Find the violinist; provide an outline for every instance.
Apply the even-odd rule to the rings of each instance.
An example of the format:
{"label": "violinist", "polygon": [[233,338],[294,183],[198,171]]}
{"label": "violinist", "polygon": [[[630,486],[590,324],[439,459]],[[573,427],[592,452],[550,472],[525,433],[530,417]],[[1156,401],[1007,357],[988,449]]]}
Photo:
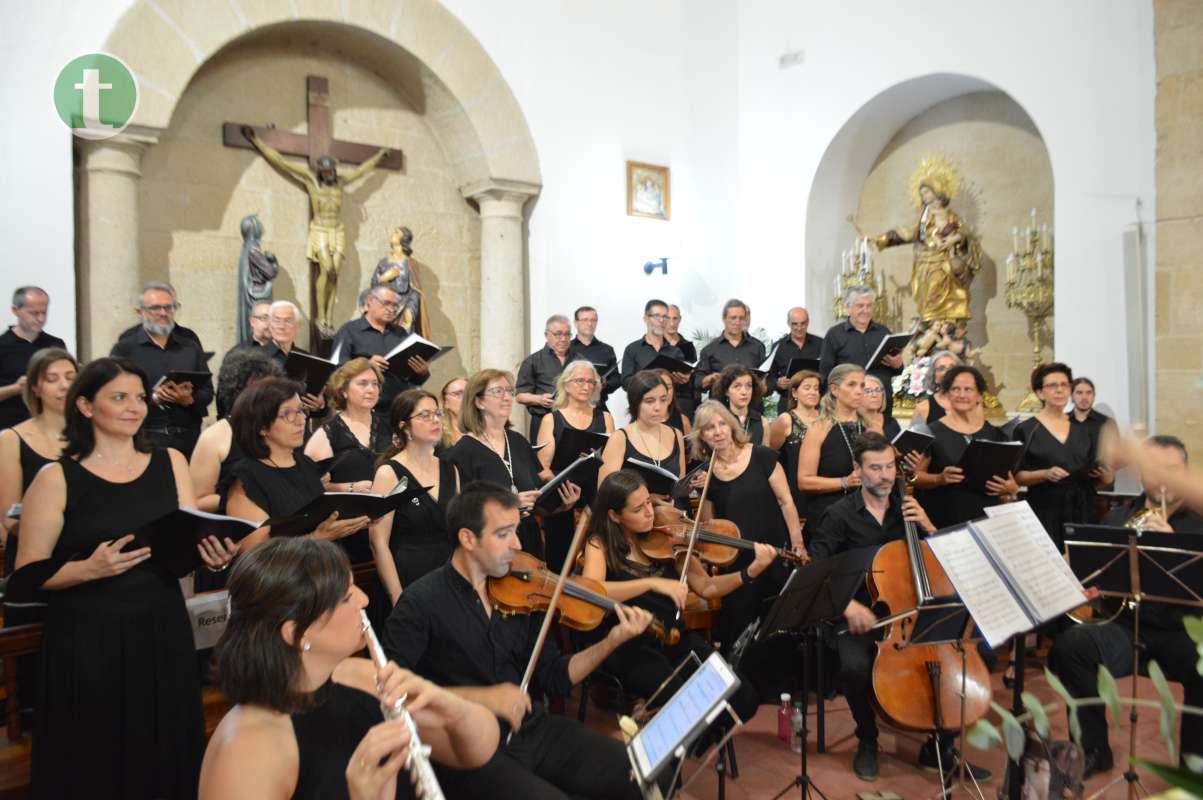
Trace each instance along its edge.
{"label": "violinist", "polygon": [[[817,560],[860,548],[877,547],[905,537],[905,522],[912,522],[926,535],[937,530],[913,496],[901,501],[894,489],[897,475],[894,449],[881,433],[870,431],[859,437],[852,445],[853,468],[859,490],[842,498],[826,510],[810,543],[810,553]],[[856,724],[857,750],[853,763],[854,772],[861,780],[874,781],[878,774],[878,731],[875,714],[870,700],[873,690],[871,680],[877,641],[870,631],[877,619],[868,607],[869,599],[866,588],[862,588],[843,613],[848,623],[848,634],[836,637],[843,691]],[[933,735],[924,745],[919,754],[919,766],[930,769],[954,763],[953,743],[950,737],[940,736],[941,760],[937,762],[936,739]],[[979,782],[990,777],[985,770],[967,765]]]}
{"label": "violinist", "polygon": [[[725,596],[756,580],[776,559],[776,551],[768,545],[755,543],[755,558],[744,570],[711,577],[696,557],[691,558],[687,568],[687,583],[677,579],[684,566],[679,558],[675,566],[651,560],[641,547],[642,538],[652,531],[655,516],[650,495],[642,478],[632,470],[623,470],[609,475],[598,489],[584,554],[583,576],[601,582],[610,598],[646,608],[668,625],[679,609],[683,610],[689,589],[706,600]],[[647,634],[615,651],[605,661],[606,670],[620,678],[629,693],[648,699],[692,650],[703,662],[714,650],[696,631],[687,631],[676,645],[665,645]],[[730,702],[740,718],[748,721],[758,708],[757,692],[746,679]],[[660,703],[671,697],[692,671],[681,671],[658,697]]]}
{"label": "violinist", "polygon": [[449,562],[408,586],[387,620],[382,640],[388,657],[400,666],[486,707],[502,722],[502,741],[511,730],[514,736],[483,767],[469,771],[435,769],[448,796],[487,797],[503,792],[514,798],[640,798],[623,745],[618,740],[587,729],[574,719],[546,713],[545,695],[566,694],[621,645],[642,634],[654,618],[646,610],[616,606],[617,624],[597,643],[572,655],[562,655],[549,637],[537,661],[530,695],[519,688],[542,622],[541,613],[506,615],[496,612],[489,590],[490,579],[505,577],[518,550],[519,498],[506,487],[479,481],[466,484],[447,509],[447,528],[456,548]]}

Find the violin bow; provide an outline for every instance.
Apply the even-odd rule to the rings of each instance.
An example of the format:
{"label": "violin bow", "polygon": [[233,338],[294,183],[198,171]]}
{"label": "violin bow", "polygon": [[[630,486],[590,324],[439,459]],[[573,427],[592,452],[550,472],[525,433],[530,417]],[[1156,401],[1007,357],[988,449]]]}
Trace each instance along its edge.
{"label": "violin bow", "polygon": [[[699,501],[698,511],[694,518],[685,555],[684,563],[679,580],[682,585],[687,585],[689,570],[688,566],[693,555],[694,550],[701,519],[702,509],[706,499],[717,456],[717,451],[712,451]],[[679,621],[681,616],[681,609],[677,608],[675,621]]]}
{"label": "violin bow", "polygon": [[[590,508],[585,508],[582,512],[574,533],[566,558],[562,566],[531,655],[525,670],[520,687],[523,694],[527,693],[537,663],[549,632],[552,621],[568,575],[575,560],[586,530],[591,518]],[[511,730],[507,737],[507,744],[515,731]]]}

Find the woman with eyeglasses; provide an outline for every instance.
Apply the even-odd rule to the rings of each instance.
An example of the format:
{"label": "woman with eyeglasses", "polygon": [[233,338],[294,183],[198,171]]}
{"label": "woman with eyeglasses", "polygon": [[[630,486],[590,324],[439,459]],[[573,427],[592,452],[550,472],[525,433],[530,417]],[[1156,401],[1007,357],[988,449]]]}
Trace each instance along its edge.
{"label": "woman with eyeglasses", "polygon": [[1063,547],[1064,527],[1066,523],[1082,523],[1089,519],[1088,494],[1084,485],[1093,461],[1090,436],[1082,427],[1071,424],[1065,410],[1070,397],[1073,377],[1071,368],[1059,361],[1038,366],[1031,374],[1031,389],[1042,402],[1042,408],[1037,414],[1016,426],[1013,437],[1024,444],[1024,455],[1015,478],[1019,485],[1027,487],[1027,500],[1060,551]]}
{"label": "woman with eyeglasses", "polygon": [[[231,516],[256,521],[293,514],[324,492],[319,468],[309,457],[297,452],[303,442],[307,413],[299,397],[304,387],[293,381],[282,378],[268,378],[250,386],[238,397],[229,417],[235,443],[246,455],[233,469],[232,482],[227,495],[226,513]],[[366,516],[340,520],[335,512],[310,534],[317,539],[337,540],[366,528],[369,521]],[[271,535],[270,526],[265,526],[244,538],[239,548],[245,551],[267,540]]]}
{"label": "woman with eyeglasses", "polygon": [[383,381],[381,372],[369,359],[360,357],[352,359],[335,371],[327,383],[325,391],[328,401],[336,413],[316,431],[305,446],[305,455],[316,462],[333,457],[328,491],[353,492],[369,492],[372,487],[376,461],[390,447],[392,438],[384,415],[375,412]]}
{"label": "woman with eyeglasses", "polygon": [[[540,448],[536,453],[542,468],[540,479],[549,480],[554,476],[551,468],[561,436],[569,428],[607,434],[613,432],[613,422],[610,413],[600,406],[601,383],[597,370],[590,361],[576,360],[569,363],[557,379],[553,411],[541,420],[537,441]],[[546,518],[544,522],[547,562],[557,569],[566,556],[573,532],[573,514],[567,512]],[[582,507],[591,503],[597,487],[596,478],[584,473],[577,482],[581,489],[581,498],[577,505]]]}
{"label": "woman with eyeglasses", "polygon": [[768,446],[768,438],[760,410],[762,398],[762,387],[753,372],[744,366],[732,365],[723,369],[709,399],[724,402],[743,428],[751,442],[756,445]]}
{"label": "woman with eyeglasses", "polygon": [[443,387],[440,393],[442,400],[443,431],[440,450],[444,451],[454,446],[464,434],[460,421],[460,414],[464,395],[467,387],[468,379],[463,376],[456,376],[447,382]]}
{"label": "woman with eyeglasses", "polygon": [[986,484],[984,492],[963,486],[964,474],[958,465],[970,442],[976,440],[1005,442],[1008,438],[1000,429],[986,421],[977,419],[982,396],[986,390],[986,380],[975,367],[957,364],[945,372],[940,390],[949,403],[948,412],[928,426],[934,438],[926,464],[916,471],[914,483],[917,489],[926,490],[924,505],[933,524],[940,528],[984,517],[984,508],[1002,502],[1018,493],[1018,485],[1013,475],[995,476]]}
{"label": "woman with eyeglasses", "polygon": [[369,538],[377,572],[393,607],[406,586],[447,561],[453,549],[446,528],[446,511],[450,500],[459,492],[459,478],[455,465],[436,456],[435,450],[442,440],[442,417],[435,397],[426,390],[412,389],[401,393],[394,401],[390,411],[390,427],[395,441],[375,473],[372,491],[387,496],[403,480],[409,488],[427,487],[427,493],[370,524]]}
{"label": "woman with eyeglasses", "polygon": [[[531,444],[521,435],[509,428],[509,418],[513,408],[515,395],[513,376],[503,370],[483,369],[469,378],[461,411],[461,421],[465,434],[456,445],[447,451],[445,458],[454,464],[463,483],[484,480],[510,487],[518,497],[522,514],[518,534],[523,550],[540,558],[545,554],[539,526],[533,515],[538,494],[540,465]],[[580,497],[580,489],[569,480],[557,489],[561,503],[552,513],[572,508]]]}
{"label": "woman with eyeglasses", "polygon": [[892,441],[901,431],[900,425],[893,416],[885,417],[883,411],[885,404],[886,391],[883,382],[878,376],[866,373],[863,388],[861,412],[868,422],[870,427],[880,431],[888,441]]}

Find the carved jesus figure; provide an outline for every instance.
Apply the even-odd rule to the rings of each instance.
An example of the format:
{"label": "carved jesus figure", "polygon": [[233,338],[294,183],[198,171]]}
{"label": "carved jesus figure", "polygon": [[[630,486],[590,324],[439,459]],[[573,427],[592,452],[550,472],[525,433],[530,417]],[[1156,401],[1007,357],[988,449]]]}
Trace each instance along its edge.
{"label": "carved jesus figure", "polygon": [[344,226],[340,218],[344,188],[373,170],[390,153],[385,147],[344,176],[337,173],[337,161],[327,154],[318,159],[316,174],[306,166],[294,163],[259,138],[250,126],[242,126],[241,132],[269,162],[301,183],[309,195],[311,214],[308,230],[306,258],[319,266],[315,288],[317,307],[314,311],[314,319],[321,334],[327,338],[333,337],[335,330],[332,319],[336,295],[338,274],[345,256],[346,239]]}

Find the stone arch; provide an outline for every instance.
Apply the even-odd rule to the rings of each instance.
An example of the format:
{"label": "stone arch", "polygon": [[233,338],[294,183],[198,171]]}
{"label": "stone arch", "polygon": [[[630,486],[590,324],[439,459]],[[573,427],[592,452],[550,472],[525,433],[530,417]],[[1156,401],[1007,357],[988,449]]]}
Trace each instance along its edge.
{"label": "stone arch", "polygon": [[[227,46],[275,27],[320,26],[353,43],[419,66],[427,86],[398,86],[403,93],[428,101],[429,123],[445,148],[462,196],[475,202],[481,216],[481,307],[493,313],[480,315],[480,363],[511,367],[522,357],[525,344],[525,204],[542,188],[539,164],[530,128],[507,82],[477,39],[437,0],[406,0],[396,3],[337,0],[267,0],[198,4],[183,0],[139,0],[118,20],[103,49],[123,59],[138,77],[141,98],[134,118],[122,137],[83,146],[79,213],[86,218],[116,220],[118,225],[87,226],[80,247],[81,343],[86,354],[106,349],[122,326],[100,309],[126,308],[139,279],[137,190],[142,154],[168,126],[178,103],[198,69]],[[497,313],[498,307],[514,308],[513,316]]]}

